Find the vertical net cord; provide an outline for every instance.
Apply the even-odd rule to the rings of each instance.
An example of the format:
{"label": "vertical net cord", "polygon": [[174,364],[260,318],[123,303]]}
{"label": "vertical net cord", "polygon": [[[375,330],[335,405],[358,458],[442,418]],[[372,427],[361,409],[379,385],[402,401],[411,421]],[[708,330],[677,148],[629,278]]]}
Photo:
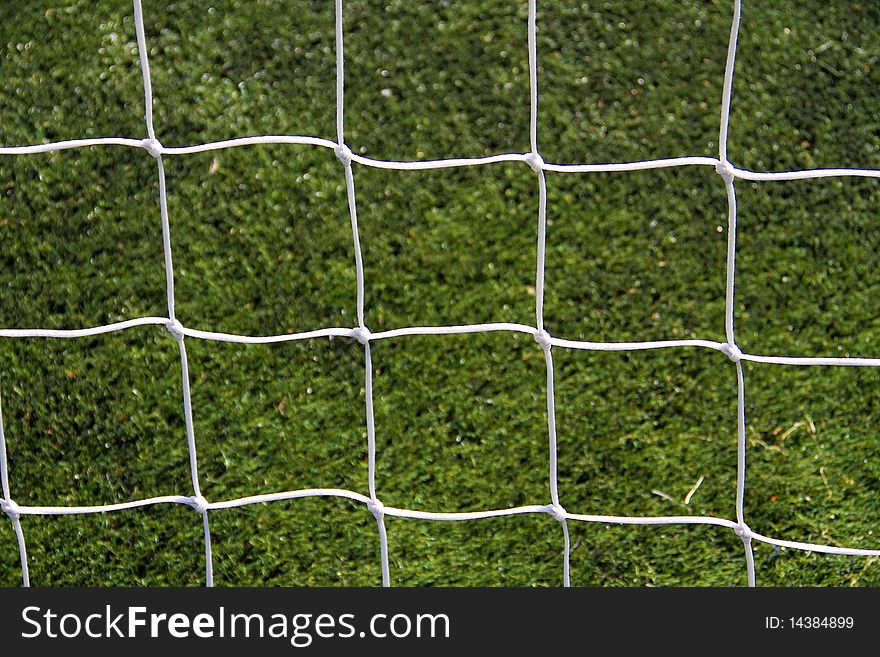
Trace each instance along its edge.
{"label": "vertical net cord", "polygon": [[162,155],[162,146],[156,138],[153,119],[153,100],[151,79],[141,0],[133,0],[135,28],[142,73],[145,103],[145,118],[149,142],[146,146],[147,150],[157,160],[159,187],[159,199],[162,228],[168,314],[167,329],[176,340],[180,356],[183,400],[191,478],[194,494],[191,505],[202,515],[205,553],[206,586],[213,587],[213,563],[208,511],[208,504],[201,492],[199,483],[197,457],[192,410],[189,368],[182,326],[175,316],[174,280],[165,170]]}
{"label": "vertical net cord", "polygon": [[562,524],[564,540],[563,586],[570,587],[570,537],[565,510],[560,503],[558,489],[557,436],[555,410],[554,370],[549,333],[545,332],[543,312],[545,283],[546,237],[546,217],[547,195],[544,162],[538,151],[537,140],[538,96],[537,71],[537,39],[536,0],[529,0],[528,11],[528,40],[530,103],[530,153],[528,163],[537,174],[539,198],[536,276],[536,324],[538,331],[535,338],[543,350],[546,369],[546,388],[549,446],[549,482],[551,501],[550,514]]}
{"label": "vertical net cord", "polygon": [[347,198],[351,223],[356,273],[356,311],[358,326],[356,337],[364,347],[365,365],[365,403],[368,449],[368,485],[370,502],[367,506],[376,519],[380,542],[380,555],[383,587],[390,587],[390,572],[387,534],[384,518],[384,506],[376,494],[376,451],[372,360],[369,329],[365,326],[364,301],[365,293],[363,260],[358,225],[354,178],[352,168],[352,154],[344,139],[344,57],[343,0],[335,0],[336,93],[336,121],[337,141],[336,154],[344,166]]}
{"label": "vertical net cord", "polygon": [[2,395],[0,395],[0,487],[2,491],[3,498],[0,502],[3,510],[9,518],[13,525],[17,540],[22,576],[23,587],[30,587],[30,582],[26,546],[17,505],[11,496],[8,478],[8,463],[2,413]]}
{"label": "vertical net cord", "polygon": [[726,279],[725,316],[726,353],[736,365],[737,387],[737,471],[735,508],[737,523],[736,533],[742,540],[746,558],[748,586],[756,587],[756,579],[751,531],[745,520],[744,505],[746,466],[745,388],[741,352],[736,344],[734,330],[737,209],[734,168],[728,159],[728,137],[733,80],[738,36],[741,17],[741,0],[735,0],[724,76],[719,135],[719,162],[717,170],[724,180],[728,202],[728,233]]}

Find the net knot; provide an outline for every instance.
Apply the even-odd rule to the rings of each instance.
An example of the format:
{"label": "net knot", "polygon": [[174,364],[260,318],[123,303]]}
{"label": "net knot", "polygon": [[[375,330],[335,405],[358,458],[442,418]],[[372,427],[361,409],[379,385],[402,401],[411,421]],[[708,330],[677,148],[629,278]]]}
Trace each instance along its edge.
{"label": "net knot", "polygon": [[337,157],[342,163],[344,166],[348,166],[352,163],[353,155],[351,149],[343,143],[336,146],[334,150]]}
{"label": "net knot", "polygon": [[725,343],[721,346],[721,350],[732,362],[737,363],[741,360],[743,356],[742,352],[736,344]]}
{"label": "net knot", "polygon": [[10,499],[8,500],[0,500],[0,508],[10,519],[15,520],[19,518],[21,514],[20,508],[14,500]]}
{"label": "net knot", "polygon": [[145,139],[141,142],[143,147],[151,156],[158,159],[164,150],[162,144],[155,137],[150,139]]}
{"label": "net knot", "polygon": [[744,541],[749,541],[753,538],[753,534],[749,526],[743,522],[734,528],[735,533]]}
{"label": "net knot", "polygon": [[357,341],[363,345],[366,345],[370,340],[372,335],[370,331],[365,327],[359,327],[354,329],[351,334]]}
{"label": "net knot", "polygon": [[525,158],[525,162],[537,173],[539,173],[543,170],[545,163],[541,155],[535,152],[533,152],[528,154]]}
{"label": "net knot", "polygon": [[534,338],[536,342],[542,349],[547,350],[551,347],[551,337],[549,333],[545,330],[541,329],[534,334]]}
{"label": "net knot", "polygon": [[557,504],[550,504],[546,508],[547,513],[555,519],[560,522],[564,522],[567,517],[567,512],[561,505]]}
{"label": "net knot", "polygon": [[166,328],[171,334],[175,339],[179,341],[183,339],[184,335],[184,328],[182,324],[176,318],[165,323]]}
{"label": "net knot", "polygon": [[736,169],[728,160],[718,162],[715,166],[716,172],[727,182],[732,182],[735,178]]}
{"label": "net knot", "polygon": [[378,519],[383,518],[385,513],[385,506],[380,500],[376,499],[372,499],[367,503],[367,507],[374,516]]}
{"label": "net knot", "polygon": [[189,505],[200,513],[204,515],[207,511],[209,506],[209,502],[201,495],[189,497]]}

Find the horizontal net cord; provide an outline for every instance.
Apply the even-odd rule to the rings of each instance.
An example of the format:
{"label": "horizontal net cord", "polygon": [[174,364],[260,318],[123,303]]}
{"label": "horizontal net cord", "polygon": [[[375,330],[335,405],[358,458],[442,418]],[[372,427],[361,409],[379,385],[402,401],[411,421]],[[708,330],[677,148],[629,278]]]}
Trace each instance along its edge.
{"label": "horizontal net cord", "polygon": [[5,338],[60,338],[64,339],[94,336],[121,331],[135,327],[155,325],[166,325],[171,320],[161,317],[142,317],[129,320],[91,327],[71,329],[17,328],[0,328],[0,337]]}
{"label": "horizontal net cord", "polygon": [[779,181],[802,180],[836,177],[855,177],[880,178],[880,170],[872,169],[844,168],[830,168],[775,172],[757,172],[733,167],[732,171],[735,178],[751,181]]}
{"label": "horizontal net cord", "polygon": [[[163,146],[154,140],[109,137],[66,140],[41,144],[18,146],[0,146],[0,155],[21,155],[36,154],[97,146],[115,145],[144,149],[152,154],[175,155],[186,155],[254,145],[310,145],[335,150],[340,144],[324,138],[294,135],[265,135],[229,139],[188,146],[174,147]],[[539,162],[540,169],[561,173],[601,173],[624,172],[691,166],[720,166],[720,159],[702,156],[683,156],[679,157],[608,163],[561,163]],[[521,162],[531,165],[531,153],[506,153],[474,158],[452,158],[431,160],[403,161],[375,159],[352,153],[351,160],[365,166],[381,169],[398,170],[429,170],[487,165],[508,162]],[[880,169],[842,168],[825,168],[769,172],[758,172],[733,166],[728,162],[727,170],[734,178],[752,181],[779,181],[802,180],[833,177],[857,177],[880,178]]]}
{"label": "horizontal net cord", "polygon": [[[144,149],[154,155],[186,155],[256,145],[306,145],[317,146],[336,151],[340,143],[318,137],[291,135],[265,135],[229,139],[188,146],[176,147],[165,147],[155,139],[103,138],[77,139],[35,145],[15,146],[0,146],[0,155],[25,155],[105,145],[116,145]],[[531,162],[532,153],[505,153],[473,158],[460,157],[431,160],[405,161],[382,160],[351,153],[351,160],[366,166],[381,169],[408,170],[426,170],[477,166],[507,162]],[[572,172],[627,171],[695,165],[716,166],[719,160],[709,157],[688,156],[630,162],[600,164],[560,164],[541,162],[540,167],[546,170],[561,172]]]}
{"label": "horizontal net cord", "polygon": [[0,146],[0,155],[24,155],[37,154],[97,146],[115,145],[139,148],[144,148],[144,140],[140,139],[104,137],[105,138],[91,138],[75,139],[31,145],[19,146]]}
{"label": "horizontal net cord", "polygon": [[208,341],[225,342],[248,344],[270,344],[311,339],[341,337],[354,338],[357,328],[327,328],[295,333],[263,336],[255,336],[206,331],[181,327],[181,333],[186,336]]}
{"label": "horizontal net cord", "polygon": [[880,367],[880,358],[846,357],[812,357],[759,355],[749,354],[743,354],[742,359],[752,362],[770,364],[797,366],[838,366],[861,367]]}
{"label": "horizontal net cord", "polygon": [[[524,324],[499,322],[482,324],[437,326],[412,326],[378,332],[366,332],[358,327],[350,328],[325,328],[295,333],[261,336],[216,332],[190,328],[177,324],[174,330],[185,336],[207,341],[262,345],[334,337],[373,341],[412,336],[436,336],[502,332],[518,333],[534,336],[541,334],[540,329]],[[557,347],[576,350],[610,352],[644,351],[674,348],[703,348],[728,354],[729,349],[726,343],[699,339],[682,339],[612,342],[573,340],[549,336],[549,345]],[[68,339],[102,335],[138,327],[159,325],[168,327],[172,320],[160,317],[144,317],[106,325],[75,329],[0,329],[0,338],[43,338]],[[880,367],[880,358],[864,357],[840,357],[773,355],[761,355],[738,351],[735,359],[754,363],[801,366]]]}
{"label": "horizontal net cord", "polygon": [[75,506],[15,505],[14,512],[21,515],[70,515],[108,513],[128,510],[157,505],[170,504],[191,506],[192,497],[177,495],[166,495],[118,503]]}
{"label": "horizontal net cord", "polygon": [[851,556],[880,556],[880,550],[852,548],[838,546],[818,545],[812,543],[786,540],[770,537],[755,533],[752,533],[752,539],[775,546],[810,552],[819,552],[827,554]]}
{"label": "horizontal net cord", "polygon": [[[198,507],[194,497],[179,496],[164,496],[108,505],[80,506],[15,506],[10,509],[4,503],[4,510],[8,515],[23,516],[68,515],[109,513],[156,505],[169,504],[189,506],[195,508],[200,512],[234,508],[283,501],[316,497],[332,497],[352,500],[368,506],[373,502],[369,496],[343,489],[301,489],[293,491],[257,495],[209,503],[205,502],[203,507]],[[736,521],[712,516],[624,516],[563,512],[566,520],[588,523],[638,526],[697,525],[715,526],[733,530],[742,528]],[[381,513],[386,516],[423,520],[447,521],[453,522],[532,514],[554,514],[553,505],[524,505],[510,508],[462,512],[437,512],[386,506],[381,506]],[[880,556],[880,549],[855,548],[796,541],[767,536],[749,529],[749,538],[766,544],[797,550],[849,556]]]}

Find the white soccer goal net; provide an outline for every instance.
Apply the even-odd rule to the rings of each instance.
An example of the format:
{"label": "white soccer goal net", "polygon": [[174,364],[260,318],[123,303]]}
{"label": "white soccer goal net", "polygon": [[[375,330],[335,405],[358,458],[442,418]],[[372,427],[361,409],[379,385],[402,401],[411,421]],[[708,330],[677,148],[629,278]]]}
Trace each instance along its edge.
{"label": "white soccer goal net", "polygon": [[[500,154],[488,157],[406,162],[379,160],[355,154],[345,140],[344,49],[343,0],[335,2],[336,74],[336,140],[294,135],[252,136],[182,147],[163,147],[154,124],[151,79],[141,0],[132,0],[145,103],[146,138],[88,138],[33,145],[0,147],[0,155],[23,155],[114,144],[147,151],[157,164],[168,316],[137,318],[112,324],[76,329],[0,328],[0,337],[76,339],[149,325],[164,326],[176,342],[179,351],[192,492],[189,496],[174,495],[94,506],[28,506],[15,503],[15,477],[10,478],[5,437],[0,413],[0,480],[2,484],[2,509],[11,521],[17,538],[23,583],[29,585],[27,542],[21,516],[107,513],[160,504],[188,505],[200,514],[203,523],[206,583],[213,584],[210,518],[215,510],[315,496],[337,496],[364,504],[376,519],[383,585],[390,586],[389,549],[385,523],[386,516],[456,522],[522,514],[547,514],[559,522],[564,546],[561,583],[570,586],[570,557],[569,522],[633,525],[714,525],[732,530],[742,541],[749,585],[755,586],[756,576],[752,545],[755,541],[792,549],[843,555],[880,556],[880,551],[793,541],[761,534],[750,529],[744,509],[744,495],[747,484],[744,361],[793,366],[880,367],[880,359],[772,356],[743,353],[737,345],[734,318],[737,224],[736,181],[781,181],[843,176],[880,177],[880,170],[832,169],[763,173],[736,168],[728,159],[727,148],[733,78],[742,1],[735,0],[724,77],[717,158],[690,157],[608,164],[551,164],[542,159],[538,137],[538,69],[536,0],[529,0],[527,25],[530,98],[530,152]],[[357,324],[349,328],[317,328],[307,332],[267,336],[240,335],[197,330],[183,325],[175,315],[174,273],[164,159],[255,144],[294,144],[334,150],[344,175],[355,255]],[[626,172],[670,167],[713,167],[724,180],[728,204],[725,318],[726,342],[691,339],[638,342],[592,342],[563,339],[550,335],[544,327],[545,266],[547,211],[546,171],[575,175],[599,172]],[[487,332],[515,332],[533,336],[543,352],[546,366],[546,399],[549,460],[549,498],[518,507],[467,512],[435,512],[384,505],[376,485],[376,452],[371,345],[377,341],[403,336],[466,334]],[[707,349],[731,361],[737,376],[737,461],[735,517],[685,516],[621,516],[580,514],[566,509],[557,484],[557,446],[553,354],[560,349],[620,352],[663,349]],[[358,166],[407,171],[481,166],[501,162],[521,162],[534,170],[538,192],[537,222],[538,226],[534,325],[495,323],[452,326],[415,326],[373,333],[365,323],[364,302],[366,285],[359,233],[354,169]],[[187,354],[187,340],[264,344],[332,337],[352,337],[362,345],[365,356],[366,425],[368,464],[368,490],[364,492],[339,489],[302,489],[223,500],[207,500],[200,487]]]}

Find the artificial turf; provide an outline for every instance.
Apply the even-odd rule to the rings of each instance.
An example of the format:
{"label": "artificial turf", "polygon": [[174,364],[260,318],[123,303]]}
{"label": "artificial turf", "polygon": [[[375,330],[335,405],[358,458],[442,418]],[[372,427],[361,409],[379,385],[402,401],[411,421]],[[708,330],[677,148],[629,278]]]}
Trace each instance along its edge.
{"label": "artificial turf", "polygon": [[[332,150],[279,144],[165,157],[178,317],[189,328],[259,335],[356,325],[354,252],[342,169]],[[604,342],[696,338],[723,342],[727,215],[724,182],[710,166],[631,173],[548,173],[545,326],[556,337]],[[191,492],[177,346],[162,326],[79,339],[0,339],[0,388],[12,497],[21,505],[88,505]],[[719,107],[733,2],[538,0],[539,148],[548,163],[589,163],[718,154]],[[436,511],[465,511],[549,502],[545,372],[542,351],[527,334],[401,337],[372,344],[379,497],[388,505]],[[561,503],[574,514],[735,516],[736,379],[734,366],[718,351],[685,349],[610,354],[554,348]],[[447,1],[345,1],[345,140],[359,155],[400,161],[529,151],[527,3],[497,0]],[[78,328],[167,313],[156,162],[140,149],[102,146],[40,155],[0,156],[0,327]],[[366,285],[366,323],[373,332],[412,325],[534,321],[538,183],[527,164],[512,163],[428,172],[390,171],[354,165]],[[315,486],[368,492],[363,348],[347,337],[267,345],[222,344],[187,338],[200,480],[209,501]],[[299,134],[335,139],[334,2],[143,0],[158,137],[168,147],[259,134]],[[735,319],[738,344],[748,353],[876,357],[880,189],[870,178],[736,184],[739,210]],[[733,90],[729,158],[738,167],[762,171],[820,167],[880,168],[880,8],[870,3],[745,0]],[[875,369],[746,364],[747,522],[762,535],[833,545],[877,548],[880,516],[880,387]],[[131,6],[127,0],[21,1],[0,7],[0,146],[100,136],[146,137],[143,91]],[[377,524],[363,504],[323,497],[210,512],[216,585],[377,585],[381,583]],[[34,585],[199,585],[205,581],[201,517],[191,508],[165,505],[110,514],[22,518]],[[563,533],[554,518],[536,515],[448,523],[387,517],[392,585],[560,585]],[[743,544],[730,529],[706,526],[629,527],[571,521],[571,576],[574,585],[745,585]],[[758,585],[880,585],[880,567],[873,558],[808,553],[754,544]],[[0,525],[0,585],[21,583],[15,535],[5,519]]]}

